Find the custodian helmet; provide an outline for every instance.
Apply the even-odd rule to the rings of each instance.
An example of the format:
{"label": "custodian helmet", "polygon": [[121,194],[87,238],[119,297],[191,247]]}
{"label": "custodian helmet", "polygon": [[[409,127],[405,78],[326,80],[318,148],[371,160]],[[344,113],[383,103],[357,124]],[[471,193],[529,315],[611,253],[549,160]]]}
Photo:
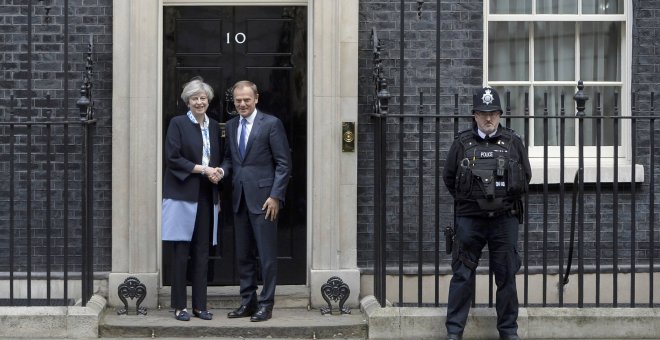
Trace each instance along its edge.
{"label": "custodian helmet", "polygon": [[473,98],[473,107],[472,112],[474,113],[475,111],[488,112],[498,111],[502,112],[501,104],[499,95],[496,90],[490,87],[483,87],[474,93]]}

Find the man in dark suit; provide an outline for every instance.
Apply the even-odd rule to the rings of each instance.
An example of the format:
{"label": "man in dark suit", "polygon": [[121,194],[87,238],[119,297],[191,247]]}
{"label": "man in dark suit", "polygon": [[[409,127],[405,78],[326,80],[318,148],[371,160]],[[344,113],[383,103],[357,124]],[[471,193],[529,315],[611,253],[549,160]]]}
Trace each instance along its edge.
{"label": "man in dark suit", "polygon": [[[278,211],[283,204],[290,173],[290,151],[284,127],[280,119],[255,109],[259,97],[256,85],[249,81],[238,81],[233,88],[233,97],[235,106],[239,116],[228,121],[226,125],[226,141],[225,156],[220,168],[221,175],[231,175],[237,259],[240,279],[241,306],[228,314],[228,318],[251,317],[251,321],[266,321],[272,317],[277,273],[277,225]],[[257,257],[260,262],[263,285],[260,297],[257,299]]]}

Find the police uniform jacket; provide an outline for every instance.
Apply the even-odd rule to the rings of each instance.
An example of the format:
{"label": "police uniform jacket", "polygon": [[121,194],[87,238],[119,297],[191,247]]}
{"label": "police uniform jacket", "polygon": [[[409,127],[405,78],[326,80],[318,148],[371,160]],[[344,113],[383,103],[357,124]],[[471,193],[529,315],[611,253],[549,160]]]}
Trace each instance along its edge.
{"label": "police uniform jacket", "polygon": [[[506,153],[507,158],[520,164],[520,171],[524,181],[525,189],[531,178],[531,168],[523,142],[519,135],[511,129],[499,125],[495,134],[484,139],[478,134],[476,123],[471,129],[460,132],[449,149],[443,173],[443,179],[448,190],[455,199],[455,215],[460,216],[493,216],[493,212],[487,212],[478,204],[477,199],[484,195],[477,189],[472,190],[472,195],[457,194],[458,187],[457,178],[463,162],[467,158],[465,145],[465,141],[478,143],[478,150],[493,150],[497,153]],[[504,194],[502,201],[502,206],[495,211],[495,215],[508,212],[521,213],[521,193]],[[490,147],[495,145],[499,147]]]}

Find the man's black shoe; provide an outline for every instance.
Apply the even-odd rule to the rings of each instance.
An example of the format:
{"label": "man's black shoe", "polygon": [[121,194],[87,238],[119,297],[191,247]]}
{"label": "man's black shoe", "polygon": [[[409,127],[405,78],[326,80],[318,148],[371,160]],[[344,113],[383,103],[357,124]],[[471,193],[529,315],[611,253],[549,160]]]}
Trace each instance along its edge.
{"label": "man's black shoe", "polygon": [[516,334],[512,334],[514,335],[500,335],[500,340],[521,340],[521,338]]}
{"label": "man's black shoe", "polygon": [[462,338],[462,336],[458,334],[453,334],[449,333],[451,334],[447,334],[447,336],[446,340],[461,340]]}
{"label": "man's black shoe", "polygon": [[256,309],[256,305],[242,305],[233,311],[228,313],[227,316],[229,318],[239,318],[248,317],[252,316],[255,312],[257,308]]}
{"label": "man's black shoe", "polygon": [[250,321],[255,322],[259,322],[269,320],[272,316],[272,307],[260,306],[258,311],[250,318]]}

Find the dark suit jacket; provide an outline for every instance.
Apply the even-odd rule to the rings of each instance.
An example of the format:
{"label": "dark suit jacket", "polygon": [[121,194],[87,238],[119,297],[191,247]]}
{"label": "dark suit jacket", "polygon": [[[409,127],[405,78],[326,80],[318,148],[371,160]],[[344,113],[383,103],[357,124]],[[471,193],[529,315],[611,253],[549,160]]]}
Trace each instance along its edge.
{"label": "dark suit jacket", "polygon": [[266,213],[261,208],[269,196],[278,199],[284,204],[287,185],[291,171],[291,157],[288,142],[283,124],[278,118],[258,110],[247,142],[245,158],[241,159],[238,149],[237,134],[240,116],[234,117],[226,123],[226,140],[225,155],[221,167],[225,173],[225,178],[231,175],[233,189],[232,196],[233,210],[237,213],[243,194],[249,211],[254,214]]}
{"label": "dark suit jacket", "polygon": [[[200,180],[209,181],[205,176],[190,173],[196,164],[202,164],[202,156],[203,140],[201,130],[198,124],[192,123],[185,113],[171,119],[166,136],[165,153],[167,168],[164,178],[163,191],[163,197],[192,202],[197,202],[199,195]],[[208,168],[219,167],[222,153],[220,149],[220,127],[217,121],[209,118],[209,138],[211,151]],[[214,185],[214,204],[218,203],[217,185]]]}

